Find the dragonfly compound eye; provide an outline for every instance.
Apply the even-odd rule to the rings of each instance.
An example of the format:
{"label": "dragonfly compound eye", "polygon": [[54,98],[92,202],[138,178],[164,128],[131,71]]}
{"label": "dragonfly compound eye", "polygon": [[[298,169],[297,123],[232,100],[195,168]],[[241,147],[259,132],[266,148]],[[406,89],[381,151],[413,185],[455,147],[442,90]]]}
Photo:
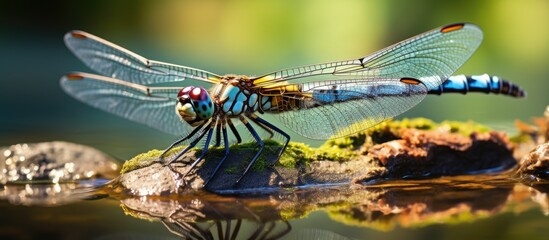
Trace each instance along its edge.
{"label": "dragonfly compound eye", "polygon": [[[181,112],[178,106],[178,111],[180,116],[188,122],[184,117],[188,115],[193,117],[192,121],[196,121],[196,118],[203,120],[210,119],[213,115],[215,109],[211,98],[207,90],[201,87],[186,87],[180,90],[178,96],[180,100],[184,99],[187,101],[182,101],[177,105],[181,107],[183,111],[184,108],[184,112]],[[192,109],[188,108],[188,106],[192,106]],[[181,114],[184,113],[184,115]]]}
{"label": "dragonfly compound eye", "polygon": [[177,96],[179,97],[177,98],[185,97],[183,96],[188,96],[188,94],[195,88],[191,86],[187,86],[189,87],[182,88],[179,92]]}

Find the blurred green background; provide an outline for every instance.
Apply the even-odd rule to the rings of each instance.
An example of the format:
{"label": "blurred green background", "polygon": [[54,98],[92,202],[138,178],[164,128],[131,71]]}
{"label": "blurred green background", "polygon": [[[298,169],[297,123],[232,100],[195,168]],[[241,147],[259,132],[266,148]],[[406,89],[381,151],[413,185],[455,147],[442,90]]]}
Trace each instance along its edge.
{"label": "blurred green background", "polygon": [[0,70],[1,74],[0,115],[0,145],[28,142],[59,140],[72,141],[97,147],[123,160],[149,148],[163,148],[173,141],[174,137],[100,111],[74,100],[61,90],[58,83],[60,77],[70,71],[90,71],[66,49],[62,40],[64,32],[75,29],[84,30],[127,48],[149,58],[198,68],[221,74],[233,73],[251,75],[259,75],[284,68],[364,56],[398,41],[442,25],[457,22],[472,22],[484,29],[484,42],[470,60],[459,70],[458,74],[492,74],[511,80],[524,88],[528,93],[528,99],[515,99],[494,95],[473,94],[469,95],[430,96],[415,108],[399,117],[425,117],[437,120],[473,120],[502,129],[512,129],[514,119],[528,120],[534,116],[539,116],[549,101],[549,66],[549,1],[540,0],[442,1],[433,0],[411,1],[386,0],[300,1],[291,0],[277,1],[103,1],[5,1],[0,9]]}

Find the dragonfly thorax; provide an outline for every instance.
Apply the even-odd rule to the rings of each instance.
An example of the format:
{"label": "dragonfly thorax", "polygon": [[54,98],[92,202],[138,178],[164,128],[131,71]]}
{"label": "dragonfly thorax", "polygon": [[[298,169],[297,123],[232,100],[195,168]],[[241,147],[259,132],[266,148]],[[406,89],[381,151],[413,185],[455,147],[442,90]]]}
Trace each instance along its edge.
{"label": "dragonfly thorax", "polygon": [[245,76],[227,75],[222,77],[220,84],[214,87],[213,94],[216,104],[220,107],[220,111],[225,115],[231,117],[235,117],[246,112],[254,112],[258,110],[258,101],[260,100],[260,96],[255,91],[252,87],[253,85],[249,77]]}
{"label": "dragonfly thorax", "polygon": [[197,126],[209,119],[213,116],[215,108],[212,100],[207,90],[201,87],[188,86],[180,90],[178,94],[178,101],[176,105],[176,111],[180,118],[184,121],[188,123],[192,126]]}

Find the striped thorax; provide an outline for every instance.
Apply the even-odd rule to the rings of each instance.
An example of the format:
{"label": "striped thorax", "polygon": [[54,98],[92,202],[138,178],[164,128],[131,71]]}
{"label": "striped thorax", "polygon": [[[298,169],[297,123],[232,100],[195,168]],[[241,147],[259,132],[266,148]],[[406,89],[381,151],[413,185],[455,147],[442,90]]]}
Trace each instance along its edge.
{"label": "striped thorax", "polygon": [[235,117],[246,112],[254,112],[258,111],[260,97],[252,87],[250,79],[246,76],[226,75],[221,79],[221,83],[214,87],[213,94],[214,101],[224,115],[231,117]]}

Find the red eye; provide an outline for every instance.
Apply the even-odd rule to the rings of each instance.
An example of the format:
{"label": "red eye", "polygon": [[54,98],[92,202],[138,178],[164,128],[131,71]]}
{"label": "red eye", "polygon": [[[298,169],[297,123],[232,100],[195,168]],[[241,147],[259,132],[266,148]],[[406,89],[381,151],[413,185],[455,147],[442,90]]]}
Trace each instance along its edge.
{"label": "red eye", "polygon": [[190,98],[194,100],[200,100],[201,95],[202,91],[200,87],[199,89],[198,87],[193,89],[192,90],[189,94]]}
{"label": "red eye", "polygon": [[189,94],[189,98],[195,101],[203,101],[209,99],[208,92],[204,88],[200,87],[195,87],[187,94]]}
{"label": "red eye", "polygon": [[187,86],[189,87],[186,87],[180,90],[177,96],[179,97],[177,98],[183,97],[181,96],[186,95],[194,89],[195,88],[191,86]]}

